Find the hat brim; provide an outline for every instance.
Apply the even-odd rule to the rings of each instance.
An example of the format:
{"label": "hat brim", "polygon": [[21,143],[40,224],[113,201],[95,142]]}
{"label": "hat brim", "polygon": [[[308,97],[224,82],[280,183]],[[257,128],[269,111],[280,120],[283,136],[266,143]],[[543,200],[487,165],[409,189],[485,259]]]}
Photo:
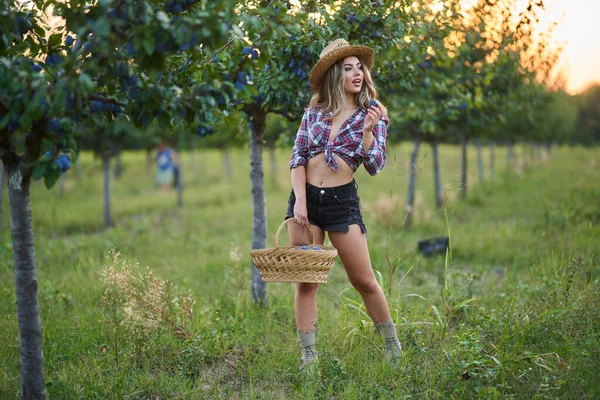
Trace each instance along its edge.
{"label": "hat brim", "polygon": [[368,68],[372,67],[375,55],[375,51],[371,48],[366,46],[354,45],[356,46],[344,46],[333,50],[321,58],[319,60],[312,68],[309,75],[309,82],[311,87],[314,92],[318,91],[318,88],[323,77],[329,68],[341,59],[351,56],[355,56],[359,58],[362,63]]}

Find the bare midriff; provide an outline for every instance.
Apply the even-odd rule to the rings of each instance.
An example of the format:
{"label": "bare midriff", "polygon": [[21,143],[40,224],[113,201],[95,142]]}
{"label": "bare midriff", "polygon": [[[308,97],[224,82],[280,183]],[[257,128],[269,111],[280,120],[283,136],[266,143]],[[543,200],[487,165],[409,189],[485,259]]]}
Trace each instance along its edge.
{"label": "bare midriff", "polygon": [[327,165],[324,153],[320,153],[309,160],[306,169],[306,181],[314,186],[321,187],[332,187],[344,185],[352,181],[354,173],[352,169],[343,159],[336,155],[335,155],[338,166],[337,172]]}

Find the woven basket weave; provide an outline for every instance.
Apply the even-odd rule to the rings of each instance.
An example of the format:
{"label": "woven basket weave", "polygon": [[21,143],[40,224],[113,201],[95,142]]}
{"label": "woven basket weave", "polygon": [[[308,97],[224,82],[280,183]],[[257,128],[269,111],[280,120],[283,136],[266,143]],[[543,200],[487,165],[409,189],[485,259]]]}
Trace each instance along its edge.
{"label": "woven basket weave", "polygon": [[[283,227],[287,225],[294,218],[289,218],[282,223],[275,234],[274,243],[274,248],[252,250],[250,254],[255,265],[260,272],[262,280],[268,282],[292,282],[315,283],[326,283],[328,278],[328,272],[338,254],[337,250],[333,247],[329,246],[318,245],[322,250],[300,250],[298,246],[293,246],[279,247],[278,242],[279,235]],[[310,225],[306,224],[308,228],[310,237],[310,247],[315,246],[313,234]]]}

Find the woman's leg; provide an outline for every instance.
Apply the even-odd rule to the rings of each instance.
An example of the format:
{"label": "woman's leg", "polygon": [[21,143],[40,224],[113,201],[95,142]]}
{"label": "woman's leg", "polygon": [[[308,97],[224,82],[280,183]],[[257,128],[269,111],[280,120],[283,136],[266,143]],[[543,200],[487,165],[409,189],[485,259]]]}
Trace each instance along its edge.
{"label": "woman's leg", "polygon": [[328,231],[333,246],[337,248],[340,257],[351,283],[361,296],[365,304],[368,313],[375,324],[385,323],[392,320],[386,298],[383,291],[377,281],[373,271],[368,250],[366,234],[363,233],[359,225],[353,224],[349,226],[349,232]]}
{"label": "woman's leg", "polygon": [[[318,283],[297,283],[295,293],[295,314],[297,329],[300,331],[307,332],[312,329],[315,329],[315,325],[317,318],[317,312],[316,295],[318,287]],[[290,245],[300,245],[309,244],[309,233],[306,227],[296,223],[292,222],[288,224],[290,241]],[[317,226],[311,224],[315,244],[324,244],[324,232]]]}
{"label": "woman's leg", "polygon": [[396,333],[396,327],[392,320],[386,298],[376,279],[371,265],[366,236],[362,231],[359,225],[351,224],[347,233],[330,231],[329,236],[333,244],[337,249],[350,281],[360,294],[365,304],[368,313],[384,339],[385,345],[385,358],[387,362],[395,363],[400,359],[402,349]]}
{"label": "woman's leg", "polygon": [[[298,341],[301,347],[301,360],[304,365],[314,365],[314,361],[317,359],[316,340],[316,332],[317,310],[316,295],[318,287],[318,283],[297,283],[296,285],[294,309],[298,334]],[[311,244],[309,238],[309,232],[307,227],[294,223],[290,223],[289,226],[290,245],[298,245]],[[317,226],[311,225],[315,244],[323,244],[324,240],[324,232]]]}

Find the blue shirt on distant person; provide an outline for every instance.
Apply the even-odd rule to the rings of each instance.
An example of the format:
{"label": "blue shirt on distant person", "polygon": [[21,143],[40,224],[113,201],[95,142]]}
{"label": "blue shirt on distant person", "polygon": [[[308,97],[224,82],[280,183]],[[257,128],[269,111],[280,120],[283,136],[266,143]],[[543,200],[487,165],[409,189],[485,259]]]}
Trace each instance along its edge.
{"label": "blue shirt on distant person", "polygon": [[173,150],[169,147],[163,141],[157,148],[156,156],[157,168],[157,176],[156,181],[157,185],[164,187],[168,187],[172,183],[174,171]]}
{"label": "blue shirt on distant person", "polygon": [[163,171],[173,169],[172,150],[168,147],[162,150],[160,149],[157,150],[157,164],[159,169]]}

